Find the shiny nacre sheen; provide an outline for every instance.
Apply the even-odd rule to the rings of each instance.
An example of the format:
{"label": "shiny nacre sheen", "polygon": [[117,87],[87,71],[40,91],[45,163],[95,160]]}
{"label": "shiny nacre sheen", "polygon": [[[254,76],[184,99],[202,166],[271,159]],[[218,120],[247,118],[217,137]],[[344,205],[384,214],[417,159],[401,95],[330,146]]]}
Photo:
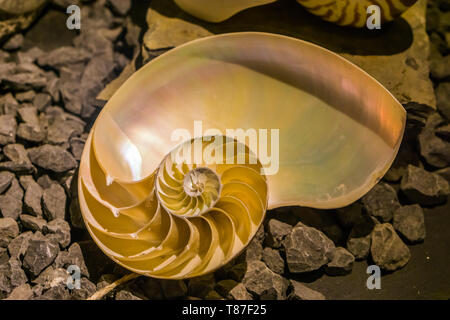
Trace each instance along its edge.
{"label": "shiny nacre sheen", "polygon": [[[366,21],[368,17],[367,8],[372,5],[376,5],[380,7],[381,20],[384,22],[393,20],[400,15],[418,0],[296,0],[309,11],[324,20],[343,26],[349,26],[361,28],[366,26]],[[198,18],[210,22],[222,22],[237,13],[248,8],[266,4],[277,1],[278,0],[174,0],[177,5],[185,11]]]}
{"label": "shiny nacre sheen", "polygon": [[[368,74],[341,57],[316,45],[280,35],[247,32],[220,35],[196,40],[171,50],[148,63],[128,79],[108,102],[98,117],[86,143],[80,164],[79,185],[80,207],[88,229],[99,247],[114,260],[132,271],[159,278],[185,278],[203,274],[221,266],[243,249],[261,224],[266,209],[290,205],[298,205],[319,208],[335,208],[348,205],[367,193],[387,171],[399,148],[405,125],[405,110],[387,90]],[[235,144],[236,151],[231,157],[227,152],[223,163],[205,163],[200,160],[181,162],[174,155],[200,140],[173,135],[180,130],[194,137],[228,136],[223,145]],[[248,136],[232,136],[228,129],[258,130],[258,145],[252,145]],[[219,149],[210,139],[202,140],[201,146],[215,154]],[[241,165],[235,155],[245,155],[245,165]],[[272,157],[268,163],[264,148]],[[199,122],[203,130],[197,131]]]}

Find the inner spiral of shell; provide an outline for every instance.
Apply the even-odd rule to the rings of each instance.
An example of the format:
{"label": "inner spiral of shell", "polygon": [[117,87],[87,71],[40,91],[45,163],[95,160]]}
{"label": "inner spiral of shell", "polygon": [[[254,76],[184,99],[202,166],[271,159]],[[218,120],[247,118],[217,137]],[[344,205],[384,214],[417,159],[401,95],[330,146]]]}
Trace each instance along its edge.
{"label": "inner spiral of shell", "polygon": [[267,206],[267,182],[260,163],[246,145],[224,136],[195,138],[182,143],[164,158],[157,170],[150,176],[134,183],[118,181],[106,175],[96,157],[92,137],[88,139],[81,161],[79,198],[80,204],[87,227],[94,239],[103,251],[118,263],[135,272],[154,277],[176,279],[196,276],[210,272],[222,266],[243,250],[254,236],[263,219]]}

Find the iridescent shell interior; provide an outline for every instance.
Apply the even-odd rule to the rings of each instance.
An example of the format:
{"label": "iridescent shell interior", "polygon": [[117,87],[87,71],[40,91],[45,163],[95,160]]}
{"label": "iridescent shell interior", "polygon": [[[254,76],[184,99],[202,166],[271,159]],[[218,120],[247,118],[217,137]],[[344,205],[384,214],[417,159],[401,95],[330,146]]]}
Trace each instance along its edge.
{"label": "iridescent shell interior", "polygon": [[[197,40],[173,49],[148,63],[127,80],[108,102],[96,120],[85,147],[80,166],[79,184],[80,204],[88,230],[101,249],[114,260],[133,271],[154,277],[175,279],[197,276],[217,269],[244,249],[262,222],[266,209],[288,205],[298,205],[319,208],[336,208],[350,204],[368,192],[387,171],[399,148],[405,125],[405,110],[388,91],[369,75],[345,59],[316,45],[284,36],[250,32],[220,35]],[[246,146],[243,153],[246,160],[253,154],[257,160],[254,164],[228,165],[174,164],[167,156],[196,139],[174,139],[173,134],[176,129],[184,129],[196,138],[238,128],[245,130],[267,129],[269,140],[259,138],[272,153],[270,163],[262,162],[260,144],[256,150],[249,146],[247,137],[233,137],[233,144]],[[194,132],[194,122],[201,122],[203,132]],[[278,130],[277,142],[270,134],[271,130]]]}

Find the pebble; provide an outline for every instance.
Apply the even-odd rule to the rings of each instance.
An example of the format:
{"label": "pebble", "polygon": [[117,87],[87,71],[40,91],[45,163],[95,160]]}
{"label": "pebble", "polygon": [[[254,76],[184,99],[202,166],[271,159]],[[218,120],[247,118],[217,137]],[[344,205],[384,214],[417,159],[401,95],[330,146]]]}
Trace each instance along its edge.
{"label": "pebble", "polygon": [[404,206],[396,210],[394,213],[393,225],[396,231],[406,239],[410,243],[414,243],[421,242],[425,239],[426,233],[425,226],[423,209],[419,205],[415,204],[415,205]]}

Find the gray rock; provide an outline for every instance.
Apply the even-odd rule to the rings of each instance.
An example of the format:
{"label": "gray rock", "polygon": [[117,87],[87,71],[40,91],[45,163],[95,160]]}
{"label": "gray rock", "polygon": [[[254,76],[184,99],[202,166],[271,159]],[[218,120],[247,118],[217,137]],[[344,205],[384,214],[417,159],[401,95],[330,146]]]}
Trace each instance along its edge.
{"label": "gray rock", "polygon": [[41,296],[34,298],[37,300],[70,300],[71,298],[70,292],[67,288],[66,284],[61,284],[53,287],[44,292]]}
{"label": "gray rock", "polygon": [[10,173],[12,172],[8,172],[2,171],[4,172],[0,172],[0,194],[2,193],[9,188],[14,177],[14,174]]}
{"label": "gray rock", "polygon": [[237,259],[238,263],[247,261],[257,260],[261,260],[263,248],[261,243],[255,236],[249,244],[245,250]]}
{"label": "gray rock", "polygon": [[[229,278],[234,280],[238,282],[241,282],[247,270],[247,263],[245,262],[241,263],[239,263],[232,266],[230,270],[228,271],[226,276]],[[254,260],[257,261],[259,260]]]}
{"label": "gray rock", "polygon": [[32,162],[36,165],[44,169],[50,170],[59,173],[64,172],[72,169],[77,166],[77,162],[69,152],[58,146],[55,146],[46,144],[39,147],[28,149],[29,156]]}
{"label": "gray rock", "polygon": [[269,247],[266,247],[265,249],[264,247],[262,259],[268,267],[270,269],[274,272],[278,274],[283,274],[284,272],[285,263],[278,250],[273,249]]}
{"label": "gray rock", "polygon": [[439,84],[435,91],[436,95],[437,107],[440,113],[448,120],[450,120],[450,83],[448,82],[444,82]]}
{"label": "gray rock", "polygon": [[310,227],[300,225],[293,228],[291,233],[286,237],[283,243],[286,255],[286,261],[290,272],[295,273],[307,272],[316,270],[330,261],[335,247],[334,243],[324,235],[325,234],[318,230]]}
{"label": "gray rock", "polygon": [[16,135],[20,138],[26,141],[36,143],[44,141],[44,140],[46,136],[46,131],[39,125],[34,125],[27,123],[20,123],[18,127]]}
{"label": "gray rock", "polygon": [[48,106],[51,104],[52,100],[51,95],[46,93],[37,93],[35,97],[33,99],[33,106],[37,108],[37,110],[42,111]]}
{"label": "gray rock", "polygon": [[4,195],[10,196],[20,201],[22,201],[23,197],[23,191],[17,179],[15,178],[14,177],[9,188],[5,193]]}
{"label": "gray rock", "polygon": [[19,228],[17,222],[13,219],[9,217],[4,217],[6,218],[0,218],[0,237],[4,239],[8,239],[11,240],[18,236],[19,234]]}
{"label": "gray rock", "polygon": [[438,174],[445,179],[450,183],[450,167],[446,167],[448,168],[444,168],[436,171],[434,173]]}
{"label": "gray rock", "polygon": [[59,246],[57,242],[53,237],[43,236],[40,232],[36,232],[30,239],[23,261],[23,267],[35,276],[38,276],[41,272],[43,270],[53,262],[57,256],[59,252]]}
{"label": "gray rock", "polygon": [[33,172],[35,168],[33,166],[28,156],[28,152],[25,149],[23,145],[19,144],[10,144],[5,146],[3,150],[4,153],[9,160],[10,161],[0,162],[0,170],[5,170],[12,171],[18,173],[29,173]]}
{"label": "gray rock", "polygon": [[355,258],[349,251],[342,247],[337,247],[334,252],[332,260],[325,266],[325,272],[329,275],[334,276],[338,276],[347,274],[351,273],[353,265]]}
{"label": "gray rock", "polygon": [[[31,90],[28,90],[28,91],[17,93],[15,96],[16,100],[22,103],[27,102],[31,102],[34,98],[36,95],[35,91]],[[26,109],[31,107],[26,107],[18,110],[20,115],[22,114],[19,112],[23,110],[21,109]],[[28,121],[24,120],[22,120],[26,122]],[[31,108],[33,108],[32,106]]]}
{"label": "gray rock", "polygon": [[17,123],[14,117],[14,115],[7,114],[5,115],[0,115],[0,145],[4,145],[12,143],[15,143],[16,135]]}
{"label": "gray rock", "polygon": [[2,110],[5,115],[10,115],[15,116],[17,112],[19,105],[13,95],[10,92],[0,98],[0,113]]}
{"label": "gray rock", "polygon": [[21,286],[27,282],[27,278],[25,273],[20,266],[20,262],[15,259],[11,258],[7,263],[0,265],[0,299],[6,298],[15,288]]}
{"label": "gray rock", "polygon": [[361,204],[356,202],[349,206],[337,209],[337,213],[338,219],[341,225],[346,229],[351,231],[354,237],[362,237],[368,235],[373,229],[375,223],[370,215],[368,215]]}
{"label": "gray rock", "polygon": [[[32,179],[25,185],[27,186],[21,185],[25,187],[24,206],[25,212],[31,215],[38,217],[42,217],[43,215],[41,203],[43,192],[41,186]],[[21,176],[21,182],[23,180]]]}
{"label": "gray rock", "polygon": [[125,290],[120,290],[120,291],[116,293],[115,300],[141,300],[143,299],[139,297],[130,292],[131,291]]}
{"label": "gray rock", "polygon": [[186,296],[187,294],[187,287],[184,281],[182,280],[161,280],[160,284],[165,298],[170,299],[181,298]]}
{"label": "gray rock", "polygon": [[85,143],[85,139],[75,137],[70,139],[70,150],[72,154],[77,161],[80,161],[81,159],[82,152],[84,148]]}
{"label": "gray rock", "polygon": [[56,219],[64,219],[66,211],[66,195],[63,187],[57,184],[52,184],[49,188],[45,189],[43,193],[42,200],[44,211],[43,211],[46,218],[50,221]]}
{"label": "gray rock", "polygon": [[214,290],[212,290],[205,296],[205,300],[224,300],[224,298],[218,293]]}
{"label": "gray rock", "polygon": [[47,93],[51,96],[53,101],[55,102],[59,102],[60,100],[60,93],[59,88],[60,86],[59,79],[55,77],[54,78],[48,79],[48,81],[45,88],[44,87],[43,92]]}
{"label": "gray rock", "polygon": [[46,53],[43,51],[38,47],[32,47],[32,48],[26,51],[20,50],[17,54],[17,60],[19,64],[27,64],[34,63],[37,59],[38,58],[44,54]]}
{"label": "gray rock", "polygon": [[125,16],[127,14],[131,7],[131,0],[108,0],[107,2],[110,7],[114,13],[121,16]]}
{"label": "gray rock", "polygon": [[6,248],[0,247],[0,265],[1,265],[7,262],[9,259],[10,258],[8,252]]}
{"label": "gray rock", "polygon": [[440,117],[439,113],[433,113],[428,119],[425,127],[422,131],[419,136],[419,142],[421,155],[425,158],[426,162],[435,167],[442,168],[450,165],[450,143],[442,139],[436,135],[436,131],[438,127],[444,123],[444,119]]}
{"label": "gray rock", "polygon": [[27,231],[22,233],[18,236],[11,240],[8,246],[8,251],[11,257],[21,261],[28,247],[29,241],[31,238],[33,234],[31,231]]}
{"label": "gray rock", "polygon": [[325,296],[321,293],[312,289],[311,289],[305,285],[299,282],[294,280],[290,280],[291,293],[289,294],[288,299],[289,300],[325,300]]}
{"label": "gray rock", "polygon": [[268,246],[270,246],[274,248],[280,248],[283,240],[291,231],[292,230],[292,226],[288,224],[275,219],[270,219],[267,225],[267,231],[268,229],[266,242]]}
{"label": "gray rock", "polygon": [[424,240],[426,235],[423,210],[418,204],[414,205],[404,206],[398,209],[394,213],[393,226],[408,242],[413,243],[420,242]]}
{"label": "gray rock", "polygon": [[70,140],[71,137],[79,136],[83,132],[84,128],[83,124],[79,121],[67,120],[63,120],[57,119],[48,127],[47,142],[51,144],[61,144],[65,143]]}
{"label": "gray rock", "polygon": [[24,228],[33,231],[38,231],[42,232],[46,231],[47,227],[47,223],[44,219],[30,215],[25,214],[21,214],[19,217],[22,224]]}
{"label": "gray rock", "polygon": [[22,72],[14,74],[8,75],[2,75],[2,83],[5,90],[16,91],[36,90],[40,90],[46,86],[47,80],[43,74],[35,71],[33,72]]}
{"label": "gray rock", "polygon": [[50,67],[55,69],[59,69],[65,66],[69,66],[73,64],[82,63],[86,62],[89,58],[89,53],[82,49],[71,47],[73,46],[66,46],[64,47],[60,47],[50,52],[48,52],[44,55],[38,58],[37,61],[38,65],[42,67]]}
{"label": "gray rock", "polygon": [[444,80],[450,78],[450,56],[445,56],[445,57],[431,61],[430,66],[430,73],[432,77],[438,80]]}
{"label": "gray rock", "polygon": [[85,263],[84,257],[80,245],[77,243],[73,243],[67,251],[61,251],[56,258],[54,264],[56,268],[66,268],[71,265],[75,265],[79,267],[82,275],[89,278],[89,272]]}
{"label": "gray rock", "polygon": [[5,218],[11,218],[15,220],[17,220],[22,211],[22,204],[21,200],[7,194],[5,195],[1,195],[0,198],[0,214]]}
{"label": "gray rock", "polygon": [[35,284],[41,285],[44,290],[47,290],[53,287],[57,286],[61,284],[66,284],[69,274],[66,269],[59,268],[55,269],[51,266],[49,266],[39,274],[40,275],[31,281],[31,282]]}
{"label": "gray rock", "polygon": [[5,300],[27,300],[31,299],[34,295],[33,291],[30,286],[29,284],[24,284],[15,288],[11,293]]}
{"label": "gray rock", "polygon": [[189,279],[188,286],[188,294],[195,297],[204,298],[210,291],[214,289],[216,283],[215,280],[214,275],[213,273],[202,276]]}
{"label": "gray rock", "polygon": [[17,179],[15,178],[13,178],[10,187],[4,195],[7,195],[12,197],[18,200],[22,201],[23,197],[23,191]]}
{"label": "gray rock", "polygon": [[71,238],[70,227],[68,223],[64,220],[62,219],[57,219],[50,221],[47,225],[47,229],[49,234],[55,234],[58,241],[61,247],[61,248],[65,248],[70,244]]}
{"label": "gray rock", "polygon": [[402,268],[407,264],[410,258],[410,251],[397,234],[391,224],[386,223],[376,225],[371,235],[371,256],[376,265],[385,270],[392,271]]}
{"label": "gray rock", "polygon": [[225,298],[232,300],[251,300],[253,299],[251,295],[250,295],[244,285],[233,280],[223,280],[219,282],[218,282],[215,288],[215,291]]}
{"label": "gray rock", "polygon": [[3,49],[9,51],[14,51],[19,49],[22,47],[24,40],[24,38],[22,34],[21,33],[17,33],[9,39],[3,44]]}
{"label": "gray rock", "polygon": [[137,280],[139,286],[143,291],[146,297],[147,297],[151,300],[160,300],[164,298],[162,291],[161,285],[159,281],[157,279],[145,277],[142,277],[138,279]]}
{"label": "gray rock", "polygon": [[90,281],[86,278],[83,277],[80,281],[80,287],[78,290],[77,288],[73,289],[71,295],[73,300],[85,300],[94,294],[96,290],[96,285]]}
{"label": "gray rock", "polygon": [[434,205],[442,203],[446,201],[446,197],[450,192],[449,183],[438,174],[428,172],[421,168],[409,165],[406,172],[401,181],[401,190],[411,202],[418,203],[422,205]]}
{"label": "gray rock", "polygon": [[367,258],[369,254],[370,250],[371,242],[371,236],[369,232],[369,234],[365,236],[359,237],[356,236],[354,231],[352,230],[349,235],[349,237],[347,241],[347,249],[354,255],[355,259],[359,260],[363,260]]}
{"label": "gray rock", "polygon": [[286,279],[270,270],[263,262],[254,260],[247,263],[247,270],[242,282],[248,291],[250,293],[257,296],[262,300],[286,300],[286,291],[288,287],[288,282]]}
{"label": "gray rock", "polygon": [[393,216],[393,212],[400,206],[395,189],[386,183],[380,182],[371,189],[362,199],[364,206],[369,214],[377,218],[382,222],[386,222],[391,221]]}

